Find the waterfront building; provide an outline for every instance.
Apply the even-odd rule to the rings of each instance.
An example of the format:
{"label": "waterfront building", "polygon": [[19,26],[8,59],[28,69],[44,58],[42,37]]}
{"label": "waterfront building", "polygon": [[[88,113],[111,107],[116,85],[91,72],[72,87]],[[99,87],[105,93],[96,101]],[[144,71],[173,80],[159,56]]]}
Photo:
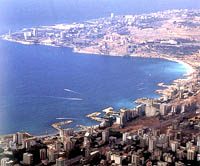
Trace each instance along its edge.
{"label": "waterfront building", "polygon": [[24,40],[28,40],[32,35],[32,33],[30,32],[24,32]]}
{"label": "waterfront building", "polygon": [[9,31],[8,36],[11,37],[12,37],[12,32],[9,28]]}
{"label": "waterfront building", "polygon": [[114,13],[111,13],[110,17],[113,18],[114,18]]}
{"label": "waterfront building", "polygon": [[122,126],[123,124],[122,117],[120,116],[116,118],[116,124]]}
{"label": "waterfront building", "polygon": [[163,116],[167,115],[167,114],[171,108],[171,106],[165,103],[162,103],[160,106],[160,114]]}
{"label": "waterfront building", "polygon": [[148,117],[152,117],[157,115],[160,110],[160,105],[159,104],[155,104],[154,105],[153,100],[150,100],[146,105],[145,111],[145,115]]}
{"label": "waterfront building", "polygon": [[29,165],[33,164],[33,154],[29,153],[24,153],[23,156],[23,163]]}
{"label": "waterfront building", "polygon": [[22,142],[24,137],[24,133],[17,132],[17,133],[13,135],[13,142],[19,145],[22,145]]}
{"label": "waterfront building", "polygon": [[38,32],[36,28],[34,28],[33,31],[33,36],[36,37],[37,37]]}
{"label": "waterfront building", "polygon": [[75,131],[71,128],[66,128],[68,129],[60,129],[59,133],[61,138],[62,137],[65,135],[67,135],[72,136],[74,132]]}
{"label": "waterfront building", "polygon": [[60,31],[60,37],[63,41],[66,37],[66,32],[62,31],[61,33]]}

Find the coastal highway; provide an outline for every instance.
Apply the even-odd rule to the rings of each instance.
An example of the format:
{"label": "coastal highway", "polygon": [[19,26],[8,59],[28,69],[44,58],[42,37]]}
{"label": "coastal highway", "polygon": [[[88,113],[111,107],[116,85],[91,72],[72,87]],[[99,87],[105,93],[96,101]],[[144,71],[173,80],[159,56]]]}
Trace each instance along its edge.
{"label": "coastal highway", "polygon": [[148,128],[157,129],[155,128],[160,128],[161,126],[161,128],[169,125],[173,123],[174,121],[179,120],[185,117],[192,116],[190,115],[195,116],[196,114],[196,112],[194,111],[189,111],[191,112],[183,113],[177,116],[170,119],[164,121],[158,124],[154,125]]}
{"label": "coastal highway", "polygon": [[49,137],[57,136],[59,133],[55,133],[53,134],[48,134],[39,136],[35,136],[32,138],[43,139]]}

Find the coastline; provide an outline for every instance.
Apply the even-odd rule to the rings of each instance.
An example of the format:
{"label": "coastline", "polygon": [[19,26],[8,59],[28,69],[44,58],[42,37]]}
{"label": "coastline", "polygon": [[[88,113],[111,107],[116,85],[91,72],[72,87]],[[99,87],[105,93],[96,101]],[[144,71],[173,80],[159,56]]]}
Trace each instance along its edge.
{"label": "coastline", "polygon": [[[171,57],[164,56],[160,55],[162,56],[155,56],[157,55],[151,56],[143,55],[131,54],[130,57],[148,58],[163,59],[170,61],[176,62],[184,66],[186,70],[186,73],[184,74],[190,75],[197,71],[196,67],[192,66],[190,63],[183,60]],[[125,57],[125,55],[121,55],[105,54],[100,54],[94,51],[94,52],[82,50],[81,49],[77,50],[76,48],[73,48],[73,52],[77,53],[86,54],[92,54],[99,55],[108,56],[112,56]]]}
{"label": "coastline", "polygon": [[[148,58],[163,59],[167,59],[165,60],[176,62],[183,65],[185,67],[186,71],[186,79],[182,79],[184,80],[185,80],[185,81],[189,79],[192,74],[197,71],[197,69],[189,63],[185,61],[182,60],[169,57],[161,56],[157,57],[159,56],[151,56],[143,55],[133,54],[129,56],[131,57]],[[96,52],[83,51],[81,50],[78,51],[73,48],[72,52],[84,54],[92,54],[104,56],[112,56],[125,57],[125,55],[115,55],[103,54],[99,54]],[[173,83],[180,79],[179,77],[178,79],[174,80],[172,84],[170,85],[167,86],[165,90],[169,89],[172,85],[173,87]],[[89,127],[97,127],[97,125],[89,126],[80,125],[80,126]],[[17,42],[21,44],[25,44],[17,41],[6,40],[10,42]],[[157,98],[163,97],[161,96],[165,93],[161,92],[159,97]],[[58,132],[54,131],[56,132],[54,132],[50,134],[55,134]],[[158,93],[157,91],[159,91],[159,87],[155,92]],[[139,99],[135,99],[137,100],[133,101],[134,102]],[[44,44],[40,44],[38,45],[42,45]],[[53,47],[55,46],[49,45]],[[94,118],[91,120],[95,120]],[[5,40],[4,38],[3,40]]]}
{"label": "coastline", "polygon": [[[87,54],[93,54],[98,55],[107,56],[130,57],[149,58],[164,59],[170,61],[175,62],[182,65],[185,68],[186,72],[183,76],[185,77],[182,79],[179,78],[175,80],[170,84],[172,85],[165,85],[165,87],[161,86],[158,83],[158,87],[162,87],[165,88],[161,90],[158,88],[155,92],[159,94],[160,97],[156,97],[156,98],[160,98],[178,82],[179,83],[187,82],[189,79],[193,79],[193,73],[197,72],[198,71],[197,64],[195,67],[194,63],[193,65],[191,59],[188,58],[189,56],[184,59],[183,58],[179,58],[171,57],[168,55],[162,55],[158,54],[155,52],[154,51],[149,53],[145,52],[143,52],[127,55],[129,56],[122,54],[118,53],[117,46],[111,53],[110,51],[107,55],[105,52],[101,52],[99,49],[94,46],[88,47],[79,47],[73,44],[69,45],[65,44],[61,45],[60,44],[56,45],[52,43],[47,43],[43,42],[35,43],[31,40],[18,40],[12,39],[6,36],[7,35],[4,35],[0,36],[2,40],[6,40],[10,42],[16,42],[21,44],[32,45],[41,45],[46,46],[44,45],[55,47],[61,47],[72,48],[72,52],[76,53]],[[96,117],[93,116],[89,116],[91,120],[91,117],[92,117],[94,121]]]}
{"label": "coastline", "polygon": [[[168,85],[165,85],[163,82],[159,83],[158,82],[158,87],[162,87],[165,89],[160,89],[158,88],[155,92],[161,96],[157,98],[161,98],[176,84],[174,83],[180,82],[182,83],[187,82],[187,81],[192,79],[193,78],[192,76],[193,74],[198,72],[198,70],[197,66],[192,65],[190,61],[189,60],[185,60],[172,57],[161,55],[160,56],[154,55],[149,56],[147,55],[136,54],[132,54],[128,56],[131,57],[146,58],[163,59],[170,61],[175,62],[182,65],[185,68],[186,72],[186,73],[182,75],[186,78],[178,78],[174,80],[173,80],[172,84]],[[96,52],[86,51],[79,49],[81,50],[77,50],[79,51],[73,49],[73,52],[85,54],[92,54],[106,56],[112,56],[125,57],[125,55],[107,54],[99,54]],[[139,99],[136,99],[136,100],[132,102],[135,102]],[[164,84],[160,86],[159,84]],[[146,97],[141,97],[144,98]]]}

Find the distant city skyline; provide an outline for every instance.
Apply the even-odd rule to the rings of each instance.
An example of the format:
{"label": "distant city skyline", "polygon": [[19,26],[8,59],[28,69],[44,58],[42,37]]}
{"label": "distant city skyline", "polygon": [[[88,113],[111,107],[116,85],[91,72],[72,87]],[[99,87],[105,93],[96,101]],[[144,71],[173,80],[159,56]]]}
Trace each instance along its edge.
{"label": "distant city skyline", "polygon": [[16,29],[26,26],[41,25],[59,23],[67,22],[65,23],[71,23],[75,21],[79,22],[85,20],[107,16],[111,13],[115,13],[116,15],[125,14],[134,14],[149,13],[153,12],[166,10],[171,9],[200,9],[200,1],[196,0],[141,0],[80,0],[67,0],[69,1],[61,0],[45,0],[41,1],[31,0],[22,0],[18,1],[12,0],[1,0],[0,5],[0,33],[5,33],[9,29]]}

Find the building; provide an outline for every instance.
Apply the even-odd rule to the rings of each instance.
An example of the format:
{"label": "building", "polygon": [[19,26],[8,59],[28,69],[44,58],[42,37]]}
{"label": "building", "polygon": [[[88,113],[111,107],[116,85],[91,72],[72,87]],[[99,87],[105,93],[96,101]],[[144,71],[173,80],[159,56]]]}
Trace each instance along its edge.
{"label": "building", "polygon": [[111,156],[111,160],[112,160],[116,163],[114,164],[122,165],[122,156],[121,156],[117,154],[112,154]]}
{"label": "building", "polygon": [[12,32],[9,28],[8,36],[11,37],[12,37]]}
{"label": "building", "polygon": [[23,163],[29,165],[33,164],[33,154],[29,153],[24,153],[23,156]]}
{"label": "building", "polygon": [[153,151],[155,148],[156,144],[156,140],[153,138],[149,138],[149,146],[148,150],[151,152],[153,152]]}
{"label": "building", "polygon": [[134,166],[139,166],[140,164],[140,156],[139,156],[135,154],[133,154],[132,157],[132,164],[136,165]]}
{"label": "building", "polygon": [[171,109],[171,106],[165,103],[164,103],[160,105],[160,114],[164,116],[168,114],[168,113]]}
{"label": "building", "polygon": [[176,141],[172,141],[171,143],[170,141],[170,146],[172,151],[175,152],[176,152],[179,147],[179,143]]}
{"label": "building", "polygon": [[67,34],[63,31],[61,32],[60,33],[60,37],[63,41],[65,39],[66,35]]}
{"label": "building", "polygon": [[23,140],[24,136],[24,134],[19,132],[17,132],[17,133],[13,135],[13,142],[19,145],[22,145]]}
{"label": "building", "polygon": [[160,105],[153,102],[153,100],[151,100],[146,104],[145,113],[146,117],[152,117],[158,115],[158,114],[160,110]]}
{"label": "building", "polygon": [[30,32],[24,32],[24,39],[27,40],[32,36],[32,33]]}
{"label": "building", "polygon": [[195,158],[195,151],[191,149],[190,149],[188,150],[187,151],[187,160],[194,160]]}
{"label": "building", "polygon": [[116,120],[116,124],[122,126],[123,124],[122,117],[117,117]]}
{"label": "building", "polygon": [[175,162],[175,166],[185,166],[185,164],[179,161],[180,162]]}
{"label": "building", "polygon": [[37,37],[38,33],[37,29],[35,27],[33,30],[33,36],[36,37]]}
{"label": "building", "polygon": [[1,161],[1,166],[5,166],[6,164],[7,161],[8,163],[9,159],[10,158],[2,158]]}
{"label": "building", "polygon": [[8,159],[10,158],[2,158],[1,161],[1,166],[13,166],[14,164],[15,163],[11,160]]}
{"label": "building", "polygon": [[200,154],[197,154],[197,160],[199,163],[200,159]]}
{"label": "building", "polygon": [[65,159],[61,157],[57,159],[56,160],[56,166],[65,166]]}
{"label": "building", "polygon": [[105,130],[107,131],[103,131],[102,134],[102,141],[105,143],[109,141],[109,131]]}
{"label": "building", "polygon": [[13,166],[14,165],[14,161],[10,160],[6,162],[5,165],[6,166]]}
{"label": "building", "polygon": [[123,133],[122,141],[127,142],[127,138],[129,135],[129,133],[127,132],[125,133]]}
{"label": "building", "polygon": [[61,151],[61,142],[57,141],[56,140],[55,147],[56,151],[59,152]]}
{"label": "building", "polygon": [[168,163],[166,162],[159,161],[158,163],[157,161],[157,166],[168,166]]}
{"label": "building", "polygon": [[58,157],[58,152],[54,149],[48,149],[48,158],[49,162],[56,162],[56,160]]}
{"label": "building", "polygon": [[60,137],[64,137],[62,136],[67,135],[72,136],[74,132],[75,131],[71,128],[66,128],[68,129],[62,129],[59,131]]}
{"label": "building", "polygon": [[47,158],[47,154],[46,149],[40,149],[40,159],[42,160],[46,160]]}
{"label": "building", "polygon": [[31,147],[32,146],[36,145],[36,143],[35,139],[26,139],[22,140],[22,143],[23,147],[27,149]]}
{"label": "building", "polygon": [[70,152],[73,148],[73,142],[70,140],[66,141],[64,143],[64,149],[66,152]]}

